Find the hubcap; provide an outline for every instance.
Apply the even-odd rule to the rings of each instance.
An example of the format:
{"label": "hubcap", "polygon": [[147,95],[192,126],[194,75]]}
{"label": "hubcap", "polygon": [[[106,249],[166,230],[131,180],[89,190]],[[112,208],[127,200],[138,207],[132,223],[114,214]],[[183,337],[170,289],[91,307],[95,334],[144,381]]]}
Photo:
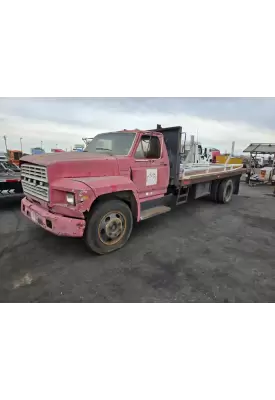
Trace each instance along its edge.
{"label": "hubcap", "polygon": [[98,229],[98,235],[100,239],[104,244],[108,245],[112,245],[120,241],[124,235],[126,227],[126,220],[124,216],[121,212],[110,212],[103,217],[100,222]]}

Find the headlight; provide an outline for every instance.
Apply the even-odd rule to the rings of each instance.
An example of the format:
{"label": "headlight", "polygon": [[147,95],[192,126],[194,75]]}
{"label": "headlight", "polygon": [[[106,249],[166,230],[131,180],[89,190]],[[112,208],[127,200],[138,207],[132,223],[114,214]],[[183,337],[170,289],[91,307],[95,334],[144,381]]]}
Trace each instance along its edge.
{"label": "headlight", "polygon": [[75,205],[75,195],[72,193],[67,193],[66,195],[66,199],[68,204]]}

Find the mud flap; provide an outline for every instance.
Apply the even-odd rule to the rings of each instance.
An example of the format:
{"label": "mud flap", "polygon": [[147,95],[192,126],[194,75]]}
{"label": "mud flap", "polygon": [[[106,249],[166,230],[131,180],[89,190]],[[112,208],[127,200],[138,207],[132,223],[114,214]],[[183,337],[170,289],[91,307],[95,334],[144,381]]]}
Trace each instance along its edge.
{"label": "mud flap", "polygon": [[234,178],[236,179],[233,180],[234,184],[234,188],[233,193],[234,195],[238,195],[239,194],[239,190],[241,175]]}

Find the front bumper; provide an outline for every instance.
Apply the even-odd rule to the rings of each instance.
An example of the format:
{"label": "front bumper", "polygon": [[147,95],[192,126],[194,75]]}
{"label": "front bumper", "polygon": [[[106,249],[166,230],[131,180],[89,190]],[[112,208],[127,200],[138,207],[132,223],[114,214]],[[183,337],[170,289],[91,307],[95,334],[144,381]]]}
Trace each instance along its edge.
{"label": "front bumper", "polygon": [[24,215],[35,223],[43,228],[48,231],[58,236],[81,237],[83,236],[86,224],[84,220],[80,219],[76,219],[55,214],[51,213],[47,211],[39,205],[31,203],[27,198],[23,198],[21,202],[21,211]]}

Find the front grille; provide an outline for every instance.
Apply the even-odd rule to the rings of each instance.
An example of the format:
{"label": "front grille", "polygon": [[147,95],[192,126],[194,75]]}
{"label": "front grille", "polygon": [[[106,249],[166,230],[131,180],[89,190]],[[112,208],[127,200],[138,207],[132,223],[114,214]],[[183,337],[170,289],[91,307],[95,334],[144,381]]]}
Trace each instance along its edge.
{"label": "front grille", "polygon": [[49,191],[47,171],[46,167],[30,164],[23,164],[21,167],[21,177],[22,185],[24,193],[29,194],[45,201],[49,201]]}

